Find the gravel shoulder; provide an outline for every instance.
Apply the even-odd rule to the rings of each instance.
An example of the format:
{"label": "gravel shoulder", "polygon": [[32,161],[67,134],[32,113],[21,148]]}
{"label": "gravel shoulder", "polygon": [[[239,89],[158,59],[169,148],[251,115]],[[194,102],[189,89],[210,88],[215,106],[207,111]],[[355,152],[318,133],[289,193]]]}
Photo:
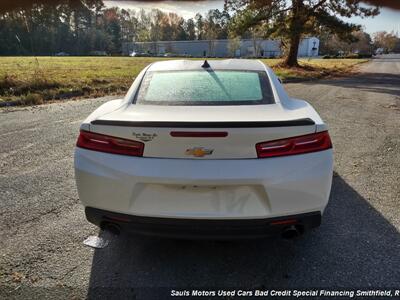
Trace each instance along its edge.
{"label": "gravel shoulder", "polygon": [[86,222],[75,188],[73,169],[73,150],[80,123],[91,111],[112,97],[85,100],[0,111],[0,298],[31,298],[35,299],[54,298],[122,298],[126,296],[148,299],[165,297],[171,288],[212,288],[231,287],[248,289],[287,288],[373,288],[384,287],[399,288],[400,270],[400,130],[400,56],[381,57],[361,66],[359,75],[347,78],[290,84],[285,85],[291,96],[309,100],[329,125],[335,153],[335,173],[330,202],[321,227],[297,240],[270,239],[261,241],[219,242],[178,241],[129,236],[113,237],[109,246],[101,250],[94,250],[81,244],[87,236],[98,233],[98,229]]}

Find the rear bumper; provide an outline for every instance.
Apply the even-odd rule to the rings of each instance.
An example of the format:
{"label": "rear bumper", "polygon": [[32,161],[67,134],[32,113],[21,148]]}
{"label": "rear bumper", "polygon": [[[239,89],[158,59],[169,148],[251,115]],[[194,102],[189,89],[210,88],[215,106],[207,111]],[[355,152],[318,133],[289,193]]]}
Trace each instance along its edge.
{"label": "rear bumper", "polygon": [[261,159],[212,160],[166,159],[132,157],[98,152],[77,148],[75,154],[75,175],[79,197],[85,207],[90,207],[112,212],[135,216],[159,218],[216,220],[233,219],[243,220],[264,219],[318,212],[322,214],[328,202],[331,186],[333,166],[332,149],[303,155]]}
{"label": "rear bumper", "polygon": [[260,219],[218,220],[192,219],[160,218],[135,216],[111,212],[90,207],[86,207],[85,211],[88,221],[100,227],[106,226],[111,223],[118,226],[123,231],[139,234],[165,237],[186,238],[192,239],[195,238],[237,239],[244,238],[259,238],[281,234],[283,230],[289,226],[295,226],[301,231],[307,231],[320,225],[321,221],[321,212],[314,212],[283,217]]}

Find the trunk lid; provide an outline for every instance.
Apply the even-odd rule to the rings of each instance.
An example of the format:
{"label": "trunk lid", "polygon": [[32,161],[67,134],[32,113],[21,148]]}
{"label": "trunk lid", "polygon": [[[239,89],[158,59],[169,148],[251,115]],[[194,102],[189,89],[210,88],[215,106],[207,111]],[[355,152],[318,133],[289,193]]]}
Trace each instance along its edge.
{"label": "trunk lid", "polygon": [[143,157],[164,158],[210,159],[234,159],[257,158],[256,145],[257,143],[313,133],[317,130],[313,120],[308,118],[307,108],[291,110],[286,109],[279,104],[269,104],[267,105],[218,106],[169,106],[147,105],[130,105],[102,116],[91,122],[90,131],[123,138],[141,141],[145,144]]}

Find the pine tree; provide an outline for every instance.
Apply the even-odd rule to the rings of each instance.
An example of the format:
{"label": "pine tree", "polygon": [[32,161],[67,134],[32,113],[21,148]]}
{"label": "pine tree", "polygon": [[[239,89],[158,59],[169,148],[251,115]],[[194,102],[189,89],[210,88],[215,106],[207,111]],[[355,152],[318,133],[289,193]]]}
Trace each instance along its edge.
{"label": "pine tree", "polygon": [[288,51],[287,51],[284,64],[289,67],[298,66],[298,50],[302,37],[306,35],[314,34],[322,28],[342,36],[348,35],[353,31],[359,29],[359,26],[341,20],[338,16],[347,17],[357,16],[366,17],[374,16],[380,13],[378,7],[367,7],[363,5],[361,0],[225,0],[225,8],[234,13],[234,15],[231,27],[238,32],[243,32],[253,27],[262,25],[267,30],[269,35],[281,38],[284,45],[288,44]]}

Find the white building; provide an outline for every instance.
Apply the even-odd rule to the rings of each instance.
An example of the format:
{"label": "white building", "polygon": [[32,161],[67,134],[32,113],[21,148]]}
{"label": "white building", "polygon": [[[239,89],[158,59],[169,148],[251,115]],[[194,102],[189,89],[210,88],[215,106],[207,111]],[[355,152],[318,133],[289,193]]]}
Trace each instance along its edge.
{"label": "white building", "polygon": [[[124,55],[128,55],[133,52],[140,53],[147,53],[155,55],[163,55],[168,53],[172,55],[181,56],[206,57],[277,57],[281,55],[281,44],[280,40],[261,40],[244,39],[240,40],[205,40],[183,41],[169,41],[147,42],[140,42],[124,43],[122,51]],[[319,39],[315,37],[310,37],[302,40],[299,46],[299,57],[311,57],[318,56],[319,50]]]}

